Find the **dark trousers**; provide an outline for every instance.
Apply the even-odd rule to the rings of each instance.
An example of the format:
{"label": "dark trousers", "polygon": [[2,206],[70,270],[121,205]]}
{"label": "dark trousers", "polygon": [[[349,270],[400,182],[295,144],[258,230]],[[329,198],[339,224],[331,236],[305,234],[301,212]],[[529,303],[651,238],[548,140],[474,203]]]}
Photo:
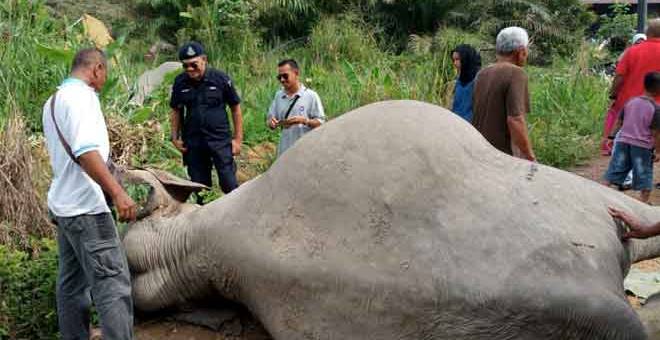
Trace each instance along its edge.
{"label": "dark trousers", "polygon": [[125,254],[121,246],[113,220],[109,213],[93,215],[81,215],[73,217],[59,217],[51,214],[51,218],[57,226],[58,236],[59,267],[56,291],[58,320],[61,337],[66,340],[85,340],[89,339],[90,309],[93,300],[99,315],[103,338],[109,340],[130,340],[133,336],[133,305],[131,291],[130,276]]}
{"label": "dark trousers", "polygon": [[226,194],[238,187],[238,183],[235,175],[236,169],[231,147],[231,142],[227,143],[220,143],[216,144],[207,142],[202,142],[198,143],[186,143],[187,150],[184,156],[184,161],[187,167],[187,171],[191,181],[203,184],[212,187],[212,166],[215,166],[218,176],[220,185],[222,192]]}

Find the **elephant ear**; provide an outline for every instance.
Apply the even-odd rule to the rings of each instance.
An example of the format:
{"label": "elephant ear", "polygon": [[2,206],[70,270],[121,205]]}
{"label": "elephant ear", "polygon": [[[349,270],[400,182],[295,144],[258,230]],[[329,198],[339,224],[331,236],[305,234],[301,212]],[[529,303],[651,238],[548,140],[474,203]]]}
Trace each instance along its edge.
{"label": "elephant ear", "polygon": [[150,168],[143,169],[151,173],[164,187],[167,192],[176,200],[180,202],[186,202],[189,197],[192,193],[196,193],[202,190],[211,190],[208,186],[181,178],[162,170]]}
{"label": "elephant ear", "polygon": [[185,203],[191,194],[204,190],[209,190],[207,186],[180,178],[158,169],[148,168],[125,169],[122,174],[122,181],[126,184],[148,184],[150,188],[146,204],[138,211],[138,220],[157,213],[162,216],[172,215],[180,211],[180,209]]}

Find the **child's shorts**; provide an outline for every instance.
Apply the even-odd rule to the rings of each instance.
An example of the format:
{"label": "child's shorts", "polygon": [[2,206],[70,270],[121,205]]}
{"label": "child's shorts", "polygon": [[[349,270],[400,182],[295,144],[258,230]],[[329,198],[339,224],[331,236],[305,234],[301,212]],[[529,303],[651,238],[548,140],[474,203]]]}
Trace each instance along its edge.
{"label": "child's shorts", "polygon": [[605,179],[609,182],[616,185],[622,185],[629,171],[632,169],[633,173],[633,177],[632,190],[651,190],[653,187],[653,150],[636,146],[621,142],[616,142],[614,148],[608,169],[605,175]]}

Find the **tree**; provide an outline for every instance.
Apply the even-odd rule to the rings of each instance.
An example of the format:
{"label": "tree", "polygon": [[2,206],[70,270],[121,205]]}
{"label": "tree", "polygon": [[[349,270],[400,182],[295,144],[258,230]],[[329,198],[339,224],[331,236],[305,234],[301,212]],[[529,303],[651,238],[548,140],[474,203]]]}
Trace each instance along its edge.
{"label": "tree", "polygon": [[586,29],[593,20],[593,16],[579,0],[484,0],[486,1],[472,2],[457,10],[458,24],[478,30],[487,36],[494,38],[501,29],[510,26],[518,26],[528,30],[533,47],[531,51],[532,60],[541,63],[551,62],[552,57],[556,55],[569,55],[580,47]]}

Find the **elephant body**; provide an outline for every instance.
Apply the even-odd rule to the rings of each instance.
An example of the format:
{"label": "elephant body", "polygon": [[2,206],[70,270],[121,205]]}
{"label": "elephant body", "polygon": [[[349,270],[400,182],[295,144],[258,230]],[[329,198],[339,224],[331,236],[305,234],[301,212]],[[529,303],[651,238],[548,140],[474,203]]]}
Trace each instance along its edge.
{"label": "elephant body", "polygon": [[347,113],[303,137],[264,174],[213,203],[172,216],[152,216],[133,225],[123,240],[134,277],[134,295],[137,308],[155,310],[212,294],[243,303],[276,339],[646,339],[645,329],[625,297],[622,281],[632,261],[656,255],[658,247],[651,241],[621,244],[619,228],[605,210],[611,205],[632,211],[645,219],[660,218],[651,208],[598,184],[557,169],[510,157],[494,149],[476,130],[449,111],[433,105],[411,101],[392,101],[372,104]]}

